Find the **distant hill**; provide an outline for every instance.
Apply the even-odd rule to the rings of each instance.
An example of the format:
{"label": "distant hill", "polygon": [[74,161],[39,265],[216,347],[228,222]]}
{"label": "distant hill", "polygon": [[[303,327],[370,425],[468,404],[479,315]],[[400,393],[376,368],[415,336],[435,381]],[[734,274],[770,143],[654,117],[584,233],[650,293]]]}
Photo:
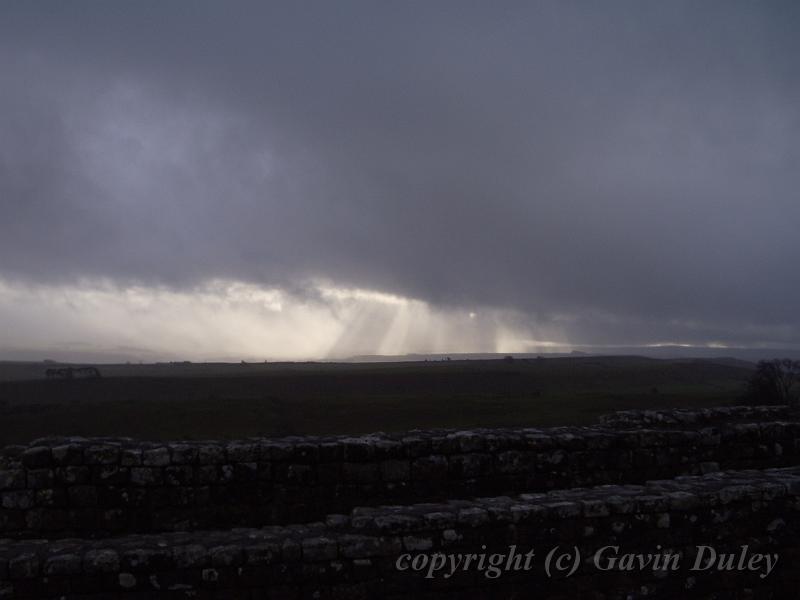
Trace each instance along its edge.
{"label": "distant hill", "polygon": [[519,353],[442,353],[391,355],[360,355],[347,358],[346,362],[386,362],[413,361],[462,360],[478,360],[497,359],[509,355],[518,358],[535,358],[540,356],[547,358],[578,356],[637,356],[664,359],[699,358],[710,359],[716,362],[727,361],[754,363],[760,360],[785,357],[800,360],[800,350],[783,348],[756,348],[710,347],[672,345],[662,346],[630,346],[598,347],[582,346],[580,350],[557,352]]}

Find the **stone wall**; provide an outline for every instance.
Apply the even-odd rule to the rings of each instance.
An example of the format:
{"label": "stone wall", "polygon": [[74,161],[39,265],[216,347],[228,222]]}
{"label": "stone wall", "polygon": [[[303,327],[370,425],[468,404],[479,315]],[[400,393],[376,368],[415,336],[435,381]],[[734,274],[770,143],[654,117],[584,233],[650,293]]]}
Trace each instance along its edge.
{"label": "stone wall", "polygon": [[127,439],[43,439],[26,446],[5,447],[0,458],[0,537],[98,537],[129,533],[305,522],[359,506],[542,491],[589,485],[631,483],[724,469],[767,468],[798,463],[800,422],[727,423],[717,428],[678,430],[617,430],[606,427],[448,431],[419,431],[401,435],[375,435],[359,437],[302,437],[229,442],[145,443]]}
{"label": "stone wall", "polygon": [[634,410],[618,411],[601,417],[600,421],[603,425],[616,428],[662,428],[666,427],[687,428],[692,428],[736,422],[781,421],[791,421],[800,419],[800,412],[785,405],[762,405],[760,406],[743,406],[715,407],[696,409],[662,409]]}
{"label": "stone wall", "polygon": [[[128,536],[107,540],[65,540],[58,542],[0,541],[0,598],[346,598],[594,598],[795,598],[800,585],[800,519],[800,468],[724,473],[648,483],[644,486],[612,486],[439,503],[359,509],[348,515],[330,515],[324,522],[258,529]],[[512,570],[492,578],[475,566],[444,578],[444,570],[426,579],[427,567],[415,572],[413,557],[435,553],[464,554],[508,552],[511,544],[518,553],[534,552],[527,569]],[[596,550],[614,544],[627,553],[673,553],[680,559],[677,570],[598,571],[592,560]],[[778,563],[767,577],[763,560],[754,571],[690,571],[699,545],[710,545],[718,552],[740,553],[744,543],[748,553],[778,554]],[[579,550],[581,557],[574,575],[549,578],[544,569],[547,554],[554,548]]]}

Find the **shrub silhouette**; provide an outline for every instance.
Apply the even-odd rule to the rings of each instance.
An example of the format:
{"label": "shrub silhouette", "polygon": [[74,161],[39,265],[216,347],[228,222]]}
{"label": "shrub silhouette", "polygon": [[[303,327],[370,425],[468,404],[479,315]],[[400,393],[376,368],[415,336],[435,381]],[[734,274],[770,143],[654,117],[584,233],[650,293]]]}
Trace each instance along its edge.
{"label": "shrub silhouette", "polygon": [[755,372],[748,383],[748,399],[769,404],[785,404],[797,406],[800,402],[796,388],[800,382],[800,361],[794,361],[790,359],[775,359],[770,361],[765,360],[759,361]]}

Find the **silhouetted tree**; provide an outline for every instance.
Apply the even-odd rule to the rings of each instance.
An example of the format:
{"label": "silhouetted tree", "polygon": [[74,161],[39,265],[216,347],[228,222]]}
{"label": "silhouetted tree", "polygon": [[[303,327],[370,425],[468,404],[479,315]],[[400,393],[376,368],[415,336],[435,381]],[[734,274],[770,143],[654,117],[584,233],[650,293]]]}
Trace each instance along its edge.
{"label": "silhouetted tree", "polygon": [[798,405],[798,395],[794,385],[800,382],[800,361],[794,361],[790,359],[775,359],[768,361],[759,361],[755,372],[749,382],[748,389],[748,396],[753,400],[765,403]]}

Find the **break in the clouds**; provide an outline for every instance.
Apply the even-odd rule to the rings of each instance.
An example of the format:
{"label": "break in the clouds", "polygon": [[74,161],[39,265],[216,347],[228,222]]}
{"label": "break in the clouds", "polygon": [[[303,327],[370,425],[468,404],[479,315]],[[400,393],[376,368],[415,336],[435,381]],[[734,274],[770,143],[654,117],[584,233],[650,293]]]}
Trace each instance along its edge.
{"label": "break in the clouds", "polygon": [[[366,352],[524,350],[547,344],[688,344],[785,345],[800,342],[800,280],[795,275],[800,244],[800,7],[791,2],[278,2],[6,2],[0,6],[0,313],[1,347],[48,348],[78,343],[111,348],[128,345],[161,355],[332,356]],[[265,297],[279,298],[280,310],[265,309]]]}

